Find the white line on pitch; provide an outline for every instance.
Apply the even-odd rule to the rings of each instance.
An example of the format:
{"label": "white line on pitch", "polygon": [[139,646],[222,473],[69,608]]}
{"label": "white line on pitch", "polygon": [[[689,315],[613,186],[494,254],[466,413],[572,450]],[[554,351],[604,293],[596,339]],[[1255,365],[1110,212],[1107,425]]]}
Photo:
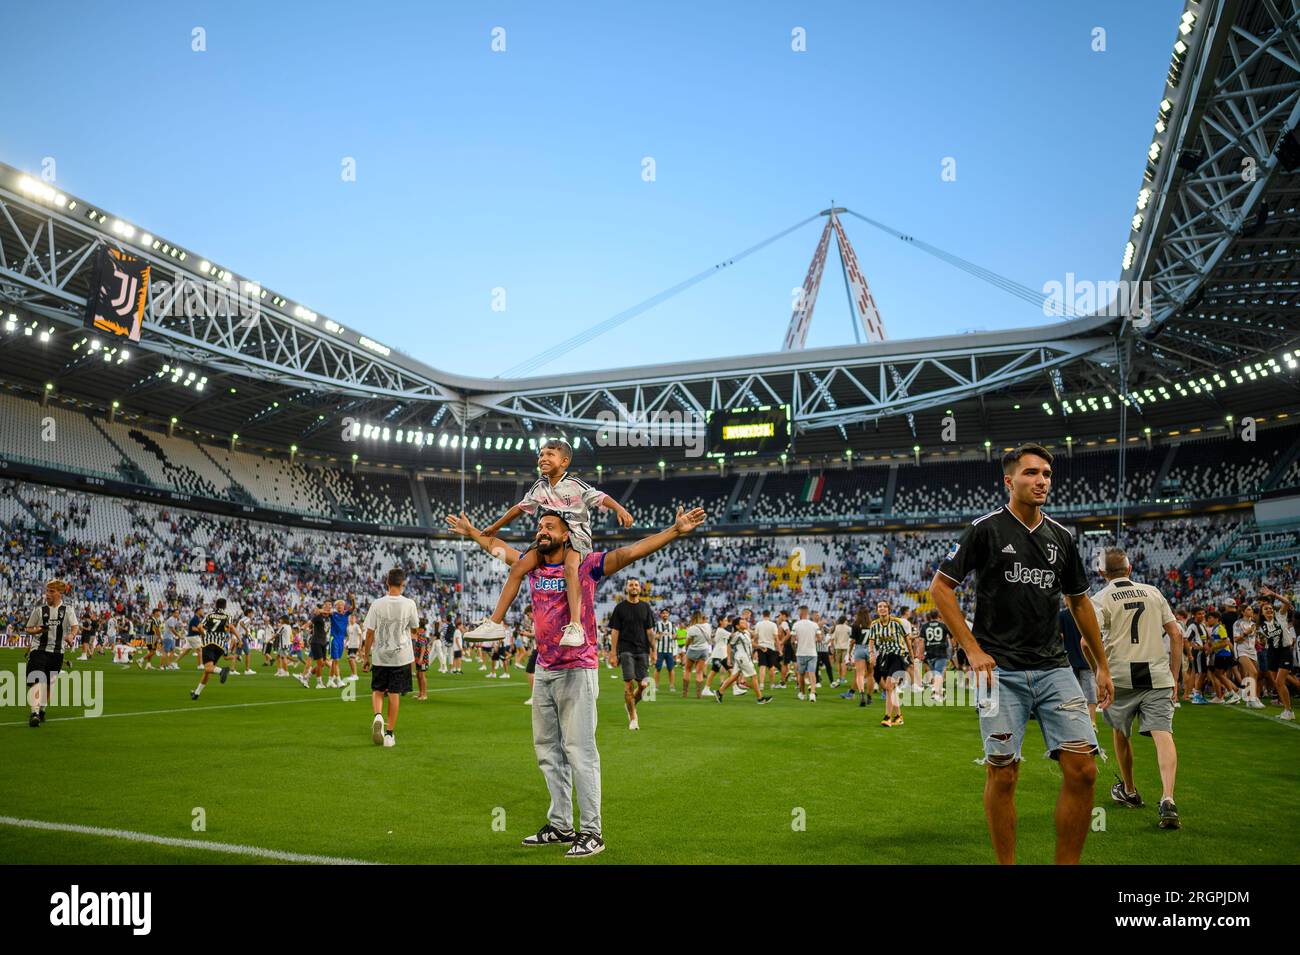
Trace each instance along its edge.
{"label": "white line on pitch", "polygon": [[[102,714],[96,717],[84,716],[50,717],[46,722],[55,722],[90,719],[96,720],[164,714],[192,713],[235,708],[245,708],[318,702],[339,702],[339,698],[332,694],[325,697],[314,696],[300,699],[265,701],[231,704],[221,704],[209,706],[194,706],[181,708]],[[430,689],[428,693],[445,692],[453,692],[478,689],[496,688],[507,684],[475,684],[463,686]],[[0,726],[27,726],[29,721],[25,720],[1,722]],[[364,694],[359,693],[357,698],[362,698]]]}
{"label": "white line on pitch", "polygon": [[305,854],[268,849],[262,847],[161,836],[132,831],[0,816],[0,825],[48,831],[64,832],[174,847],[230,854],[251,856],[285,862],[336,865],[371,865],[380,864],[356,859]]}
{"label": "white line on pitch", "polygon": [[1300,723],[1292,721],[1283,721],[1276,717],[1247,708],[1238,709],[1232,705],[1226,705],[1219,708],[1267,720],[1271,723],[1278,724],[1294,730],[1300,729]]}

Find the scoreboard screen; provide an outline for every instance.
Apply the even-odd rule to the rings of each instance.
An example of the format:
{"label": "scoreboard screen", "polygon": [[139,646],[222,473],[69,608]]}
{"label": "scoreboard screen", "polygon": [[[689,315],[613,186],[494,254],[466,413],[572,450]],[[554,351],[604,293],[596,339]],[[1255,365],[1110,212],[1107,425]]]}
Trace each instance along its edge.
{"label": "scoreboard screen", "polygon": [[708,455],[712,457],[753,455],[785,451],[791,444],[789,405],[774,405],[709,412],[707,424]]}

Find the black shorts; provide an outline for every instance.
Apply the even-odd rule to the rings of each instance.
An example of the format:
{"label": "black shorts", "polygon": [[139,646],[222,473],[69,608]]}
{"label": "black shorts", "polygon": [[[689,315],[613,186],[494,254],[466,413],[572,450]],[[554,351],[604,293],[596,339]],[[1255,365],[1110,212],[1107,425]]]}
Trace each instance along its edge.
{"label": "black shorts", "polygon": [[1205,674],[1209,669],[1205,652],[1197,650],[1193,652],[1192,656],[1191,667],[1192,672],[1198,674]]}
{"label": "black shorts", "polygon": [[382,692],[392,694],[402,695],[411,691],[412,681],[410,665],[387,666],[375,665],[371,669],[372,677],[372,692]]}
{"label": "black shorts", "polygon": [[754,661],[756,666],[779,667],[781,662],[781,655],[774,649],[768,649],[760,648],[755,650],[757,659]]}
{"label": "black shorts", "polygon": [[623,680],[627,682],[639,682],[646,679],[648,672],[648,654],[643,653],[621,652],[618,656],[621,668]]}
{"label": "black shorts", "polygon": [[1214,668],[1223,671],[1228,671],[1234,668],[1237,664],[1237,658],[1231,655],[1225,656],[1216,655],[1214,658]]}
{"label": "black shorts", "polygon": [[1293,669],[1292,660],[1293,647],[1277,648],[1270,647],[1267,651],[1268,657],[1268,664],[1270,671],[1290,670]]}
{"label": "black shorts", "polygon": [[793,640],[787,640],[780,653],[781,662],[789,664],[793,664],[797,662],[795,648]]}
{"label": "black shorts", "polygon": [[225,653],[225,649],[216,645],[208,644],[203,646],[202,650],[201,659],[203,664],[217,664]]}
{"label": "black shorts", "polygon": [[712,672],[716,673],[723,669],[730,671],[730,666],[725,658],[715,658],[711,660],[711,666]]}
{"label": "black shorts", "polygon": [[357,656],[358,652],[358,648],[352,647],[348,647],[346,651],[349,658]]}
{"label": "black shorts", "polygon": [[31,685],[39,680],[46,683],[62,670],[63,654],[36,649],[31,651],[26,663],[27,671],[27,684]]}
{"label": "black shorts", "polygon": [[314,661],[319,660],[324,661],[327,656],[327,644],[312,642],[310,645],[310,658]]}
{"label": "black shorts", "polygon": [[533,675],[535,672],[537,656],[537,651],[535,648],[530,654],[526,666],[526,672]]}
{"label": "black shorts", "polygon": [[878,657],[874,672],[874,677],[878,682],[888,678],[894,678],[896,674],[907,672],[908,667],[905,659],[900,654],[890,653]]}

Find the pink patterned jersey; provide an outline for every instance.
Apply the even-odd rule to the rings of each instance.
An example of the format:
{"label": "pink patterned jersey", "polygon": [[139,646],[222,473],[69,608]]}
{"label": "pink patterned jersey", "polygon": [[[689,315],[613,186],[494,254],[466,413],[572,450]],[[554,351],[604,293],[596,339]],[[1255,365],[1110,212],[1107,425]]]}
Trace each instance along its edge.
{"label": "pink patterned jersey", "polygon": [[532,599],[538,666],[548,670],[580,668],[595,669],[598,664],[597,634],[594,601],[596,586],[603,577],[605,552],[594,552],[587,555],[580,564],[579,579],[581,586],[581,621],[586,637],[585,645],[578,647],[559,647],[563,629],[570,622],[563,563],[542,564],[528,576]]}

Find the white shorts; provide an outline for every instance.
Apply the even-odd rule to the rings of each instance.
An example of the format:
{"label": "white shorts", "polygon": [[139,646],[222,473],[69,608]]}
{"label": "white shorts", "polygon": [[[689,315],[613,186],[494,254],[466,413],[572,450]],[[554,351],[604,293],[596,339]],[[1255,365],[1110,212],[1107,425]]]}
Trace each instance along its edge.
{"label": "white shorts", "polygon": [[756,670],[750,657],[747,654],[737,653],[733,655],[733,669],[746,678],[752,678],[756,676]]}
{"label": "white shorts", "polygon": [[202,646],[202,638],[197,636],[185,636],[185,644],[188,649],[200,649]]}

